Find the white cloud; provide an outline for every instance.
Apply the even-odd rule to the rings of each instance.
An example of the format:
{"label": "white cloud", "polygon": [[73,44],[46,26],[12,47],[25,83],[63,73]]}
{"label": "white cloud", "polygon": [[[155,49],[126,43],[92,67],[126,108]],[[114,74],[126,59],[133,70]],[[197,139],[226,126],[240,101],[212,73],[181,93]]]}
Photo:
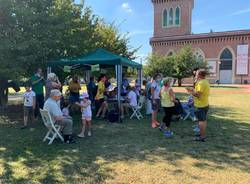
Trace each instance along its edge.
{"label": "white cloud", "polygon": [[245,9],[234,12],[231,14],[229,15],[233,16],[242,14],[249,13],[250,12],[250,8],[246,9]]}
{"label": "white cloud", "polygon": [[132,13],[132,9],[129,4],[128,2],[124,2],[121,6],[124,11],[128,13]]}

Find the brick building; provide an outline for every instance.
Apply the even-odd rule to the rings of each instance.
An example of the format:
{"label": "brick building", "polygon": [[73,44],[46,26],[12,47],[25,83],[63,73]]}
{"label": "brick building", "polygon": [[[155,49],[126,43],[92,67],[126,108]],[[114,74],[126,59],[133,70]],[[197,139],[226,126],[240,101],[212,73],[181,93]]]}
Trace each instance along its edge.
{"label": "brick building", "polygon": [[249,56],[250,50],[248,46],[250,43],[250,30],[229,31],[223,32],[213,32],[202,34],[192,34],[191,26],[192,24],[192,11],[194,7],[194,0],[152,0],[154,7],[154,36],[149,40],[152,47],[153,53],[161,55],[171,55],[176,53],[180,48],[190,45],[193,49],[194,54],[198,60],[207,60],[210,67],[211,67],[210,78],[211,82],[218,80],[222,83],[241,83],[246,82],[250,83],[250,76],[249,72],[250,66],[249,62],[250,60]]}

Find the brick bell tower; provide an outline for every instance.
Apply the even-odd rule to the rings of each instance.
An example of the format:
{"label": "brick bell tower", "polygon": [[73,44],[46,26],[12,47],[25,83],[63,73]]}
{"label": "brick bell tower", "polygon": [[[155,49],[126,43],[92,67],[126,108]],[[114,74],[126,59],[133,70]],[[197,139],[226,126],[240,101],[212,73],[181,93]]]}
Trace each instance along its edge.
{"label": "brick bell tower", "polygon": [[194,6],[194,0],[151,0],[153,4],[154,8],[154,37],[167,37],[172,36],[187,35],[191,34],[192,15],[192,11]]}

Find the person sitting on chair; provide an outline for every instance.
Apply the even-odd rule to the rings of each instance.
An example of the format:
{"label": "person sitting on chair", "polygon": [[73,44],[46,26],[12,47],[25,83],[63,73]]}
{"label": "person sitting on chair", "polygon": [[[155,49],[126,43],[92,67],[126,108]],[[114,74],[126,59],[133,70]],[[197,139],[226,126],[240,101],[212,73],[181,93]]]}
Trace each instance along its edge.
{"label": "person sitting on chair", "polygon": [[127,88],[129,92],[128,92],[127,96],[126,100],[127,98],[127,102],[122,104],[121,107],[121,118],[124,119],[124,109],[128,115],[129,114],[128,109],[129,111],[129,108],[138,106],[137,105],[137,95],[135,91],[136,90],[135,87],[129,87]]}
{"label": "person sitting on chair", "polygon": [[69,143],[74,143],[74,141],[72,137],[73,122],[71,117],[67,117],[63,116],[63,113],[60,108],[58,104],[58,102],[60,99],[62,95],[62,93],[57,89],[55,89],[50,91],[50,98],[47,99],[44,105],[43,109],[48,111],[51,117],[55,124],[57,124],[63,127],[62,131],[64,138],[65,143],[71,144]]}

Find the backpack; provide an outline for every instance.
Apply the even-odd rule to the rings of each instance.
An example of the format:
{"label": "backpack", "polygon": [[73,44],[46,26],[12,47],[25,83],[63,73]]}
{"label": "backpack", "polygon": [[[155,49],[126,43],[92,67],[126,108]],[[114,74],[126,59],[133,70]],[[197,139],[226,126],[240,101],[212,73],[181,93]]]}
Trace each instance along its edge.
{"label": "backpack", "polygon": [[115,109],[113,109],[109,111],[107,117],[107,118],[110,123],[114,123],[119,121],[119,112]]}

